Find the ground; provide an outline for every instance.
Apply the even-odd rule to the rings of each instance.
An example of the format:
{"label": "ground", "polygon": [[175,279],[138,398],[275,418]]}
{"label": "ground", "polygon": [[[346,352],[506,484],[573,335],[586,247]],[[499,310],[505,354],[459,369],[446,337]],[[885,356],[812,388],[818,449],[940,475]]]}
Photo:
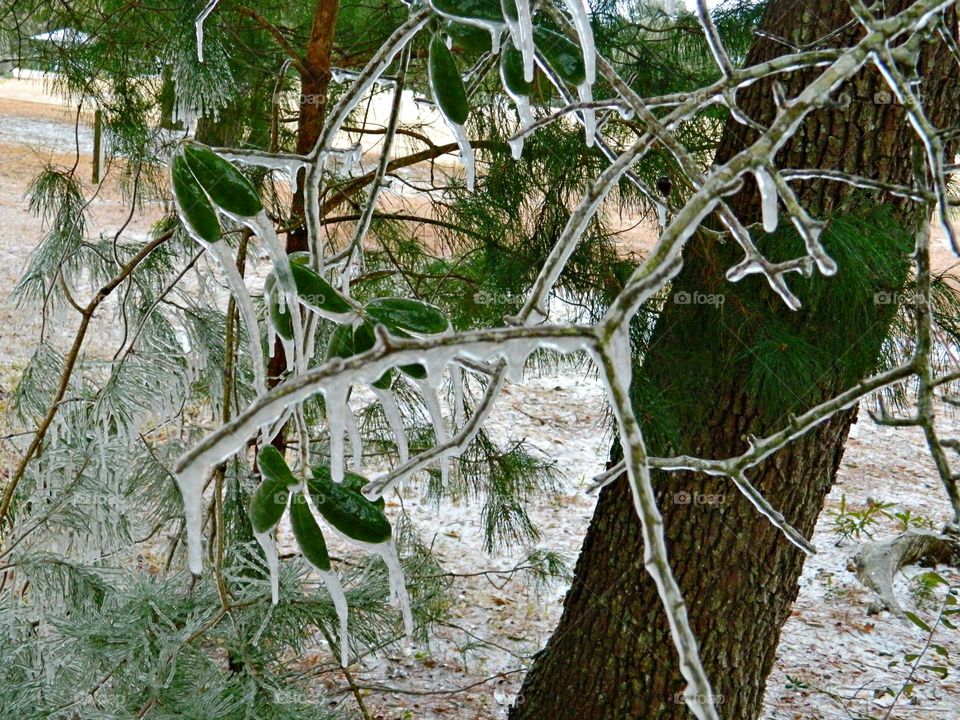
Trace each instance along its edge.
{"label": "ground", "polygon": [[[874,696],[885,688],[899,689],[908,678],[903,656],[921,651],[927,638],[919,628],[885,614],[867,615],[872,596],[848,569],[850,558],[869,535],[840,539],[836,516],[843,495],[849,509],[862,510],[870,500],[897,504],[865,531],[883,539],[899,532],[893,513],[907,510],[940,525],[949,518],[947,501],[918,431],[877,427],[864,415],[853,429],[836,487],[828,498],[813,540],[820,553],[806,561],[799,596],[784,630],[775,667],[767,685],[765,720],[856,717],[858,713],[884,717],[891,695]],[[524,667],[549,636],[561,612],[565,588],[561,582],[538,596],[517,576],[484,571],[509,570],[523,557],[519,549],[488,556],[483,550],[477,507],[466,504],[436,507],[424,499],[418,487],[409,487],[390,504],[403,504],[454,579],[455,599],[451,621],[438,629],[429,646],[412,648],[355,666],[352,673],[374,718],[502,718],[519,689]],[[556,464],[562,483],[557,496],[530,509],[542,533],[541,545],[562,553],[573,565],[596,501],[585,491],[590,479],[603,469],[610,438],[601,385],[586,369],[530,373],[522,382],[509,385],[488,426],[495,435],[525,440],[542,457]],[[41,234],[38,221],[27,213],[23,196],[29,182],[45,161],[72,165],[76,157],[62,148],[72,147],[74,110],[43,102],[40,92],[10,80],[0,80],[0,277],[4,288],[11,289]],[[927,664],[948,666],[946,680],[922,669],[913,678],[913,699],[901,697],[890,718],[960,718],[960,690],[956,657],[960,657],[960,630],[939,629],[933,641],[948,653],[947,659],[932,653]],[[0,315],[3,354],[0,358],[0,401],[11,391],[14,378],[26,362],[40,326],[6,301]],[[338,703],[351,707],[356,702],[321,639],[305,659]],[[116,189],[108,185],[91,207],[91,231],[113,233],[125,222],[127,209]],[[940,608],[930,602],[916,606],[908,579],[924,569],[907,567],[897,589],[903,604],[931,622]],[[83,128],[79,136],[79,161],[85,178],[89,175],[91,135]],[[146,232],[159,207],[136,217],[126,236]],[[940,235],[935,235],[937,268],[945,269],[954,262]],[[948,414],[941,422],[947,436],[960,432],[956,419]],[[110,337],[109,313],[101,318],[102,337]],[[960,574],[947,568],[938,570],[960,586]],[[59,331],[65,339],[74,332],[73,318]]]}

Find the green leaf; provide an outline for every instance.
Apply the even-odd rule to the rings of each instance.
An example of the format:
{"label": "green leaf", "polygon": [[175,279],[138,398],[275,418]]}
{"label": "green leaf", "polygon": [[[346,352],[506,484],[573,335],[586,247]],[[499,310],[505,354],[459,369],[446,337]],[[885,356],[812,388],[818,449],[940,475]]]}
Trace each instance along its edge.
{"label": "green leaf", "polygon": [[492,50],[492,45],[490,33],[483,29],[467,24],[450,21],[444,24],[444,30],[451,38],[455,46],[471,52],[488,52]]}
{"label": "green leaf", "polygon": [[270,316],[277,333],[282,337],[288,340],[294,339],[294,332],[290,311],[288,307],[281,311],[280,305],[276,288],[276,277],[273,271],[266,277],[264,288],[264,296]]}
{"label": "green leaf", "polygon": [[286,485],[294,485],[298,483],[292,472],[289,468],[282,454],[274,445],[267,445],[258,453],[258,466],[261,473],[265,478],[280,482]]}
{"label": "green leaf", "polygon": [[291,498],[290,511],[291,528],[303,555],[312,565],[321,570],[326,571],[330,570],[331,566],[326,544],[321,530],[308,505],[306,497],[303,493],[298,493]]}
{"label": "green leaf", "polygon": [[537,48],[549,65],[560,78],[573,85],[579,85],[585,82],[586,78],[585,67],[581,50],[566,37],[546,28],[539,26],[534,26],[534,40]]}
{"label": "green leaf", "polygon": [[[339,325],[333,332],[328,343],[326,358],[340,357],[345,359],[369,350],[376,343],[372,325],[368,321],[364,321],[354,330],[350,324]],[[387,370],[379,379],[371,384],[377,389],[389,389],[392,378],[392,370]]]}
{"label": "green leaf", "polygon": [[183,146],[183,153],[187,163],[200,185],[213,202],[228,213],[242,217],[254,217],[263,209],[259,195],[244,175],[237,170],[231,163],[204,146],[192,142]]}
{"label": "green leaf", "polygon": [[470,107],[460,73],[452,54],[439,34],[434,34],[429,47],[428,67],[430,84],[436,104],[447,120],[456,125],[464,125],[469,115]]}
{"label": "green leaf", "polygon": [[[365,477],[359,474],[345,470],[342,486],[360,494],[363,488],[370,481]],[[329,472],[327,468],[323,466],[318,466],[311,469],[312,474],[320,479],[329,478]],[[382,496],[371,502],[376,507],[382,511],[385,506],[385,501]]]}
{"label": "green leaf", "polygon": [[311,268],[298,262],[292,262],[291,267],[299,298],[302,303],[321,312],[343,315],[352,312],[353,308],[346,298],[321,276]]}
{"label": "green leaf", "polygon": [[255,491],[250,501],[249,512],[251,523],[255,531],[259,533],[266,533],[276,527],[283,515],[289,494],[286,484],[269,478],[264,478]]}
{"label": "green leaf", "polygon": [[293,475],[279,451],[274,446],[270,445],[259,452],[258,459],[258,466],[263,479],[251,498],[249,512],[251,523],[255,531],[261,533],[268,532],[278,524],[285,510],[289,493],[288,488],[296,485],[298,481]]}
{"label": "green leaf", "polygon": [[921,664],[920,668],[934,673],[938,675],[942,679],[947,679],[949,672],[947,668],[942,666],[922,665]]}
{"label": "green leaf", "polygon": [[313,478],[307,482],[315,506],[322,516],[341,533],[355,540],[375,544],[386,542],[391,536],[391,526],[383,512],[361,494],[344,486],[333,482],[328,467],[313,467]]}
{"label": "green leaf", "polygon": [[927,623],[914,613],[909,611],[905,611],[905,616],[915,625],[926,632],[930,634],[931,629]]}
{"label": "green leaf", "polygon": [[450,17],[486,21],[503,25],[504,21],[500,0],[431,0],[431,6],[440,14]]}
{"label": "green leaf", "polygon": [[354,349],[353,330],[349,323],[336,326],[329,339],[326,354],[326,359],[328,360],[335,357],[344,358],[352,357],[355,353]]}
{"label": "green leaf", "polygon": [[446,315],[436,307],[420,301],[404,298],[379,298],[368,303],[364,309],[364,313],[374,322],[383,324],[391,331],[399,330],[424,335],[441,333],[449,329],[449,321]]}
{"label": "green leaf", "polygon": [[507,91],[514,96],[529,96],[532,91],[532,82],[527,82],[524,78],[524,69],[522,53],[509,41],[501,52],[500,70],[501,79]]}
{"label": "green leaf", "polygon": [[190,169],[182,155],[176,154],[173,159],[171,169],[171,176],[174,198],[182,219],[188,230],[195,236],[209,244],[217,243],[221,236],[221,227],[213,206]]}

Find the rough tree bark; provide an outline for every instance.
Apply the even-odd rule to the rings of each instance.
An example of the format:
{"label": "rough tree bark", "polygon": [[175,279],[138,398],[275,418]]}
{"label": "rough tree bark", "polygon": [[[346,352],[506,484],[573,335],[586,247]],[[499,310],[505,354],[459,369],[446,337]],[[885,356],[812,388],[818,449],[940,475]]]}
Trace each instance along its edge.
{"label": "rough tree bark", "polygon": [[[592,720],[691,718],[679,697],[684,685],[657,592],[643,567],[641,534],[626,480],[620,479],[603,490],[583,546],[559,626],[527,675],[510,720],[585,718]],[[804,556],[744,500],[726,479],[658,472],[655,478],[673,569],[686,598],[690,619],[722,718],[748,720],[758,716],[783,625],[796,595]],[[685,252],[685,265],[672,290],[725,294],[723,308],[667,302],[655,326],[652,345],[634,373],[648,377],[659,402],[675,403],[682,431],[679,443],[668,448],[651,436],[653,452],[674,451],[719,458],[745,451],[745,436],[784,426],[786,416],[766,409],[743,386],[752,359],[749,347],[755,322],[741,296],[766,292],[756,277],[730,285],[722,273],[741,258],[732,246],[695,238]],[[816,112],[778,156],[779,167],[813,167],[843,170],[882,181],[911,184],[911,150],[915,141],[900,106],[885,103],[884,86],[877,70],[867,67],[844,90],[852,102]],[[749,473],[752,481],[795,527],[809,537],[835,477],[855,410],[838,415]],[[850,23],[843,32],[822,44],[848,43],[861,34],[846,4],[828,0],[770,0],[761,26],[767,33],[803,47]],[[938,44],[924,48],[919,68],[927,107],[939,128],[956,126],[960,113],[950,77],[956,67]],[[824,217],[863,198],[839,183],[810,182],[797,193],[814,216]],[[784,399],[792,411],[808,408],[842,389],[845,382],[839,361],[835,371],[810,381],[808,393]],[[771,121],[775,110],[769,80],[739,91],[741,106],[762,124]],[[676,380],[677,362],[699,357],[713,391],[696,398]],[[725,128],[717,158],[723,162],[755,137],[755,132],[730,121]],[[824,333],[854,333],[854,329],[836,321],[828,310],[802,309],[799,319]],[[745,221],[759,219],[759,198],[755,188],[747,186],[732,202]],[[788,52],[785,44],[757,37],[747,62],[754,63]],[[674,501],[679,491],[724,497],[722,502],[706,506]],[[891,306],[875,306],[869,298],[862,298],[881,330],[890,322]],[[879,355],[883,332],[849,336],[849,343],[869,342],[868,354]],[[782,80],[790,97],[806,84],[813,73],[801,72]],[[898,218],[911,233],[925,219],[901,205]],[[704,327],[723,322],[722,347],[716,345],[717,332],[703,332]],[[908,6],[909,0],[886,2],[890,12]],[[771,297],[770,313],[790,313]],[[642,423],[648,414],[636,399],[635,410]],[[844,267],[832,282],[843,283]]]}

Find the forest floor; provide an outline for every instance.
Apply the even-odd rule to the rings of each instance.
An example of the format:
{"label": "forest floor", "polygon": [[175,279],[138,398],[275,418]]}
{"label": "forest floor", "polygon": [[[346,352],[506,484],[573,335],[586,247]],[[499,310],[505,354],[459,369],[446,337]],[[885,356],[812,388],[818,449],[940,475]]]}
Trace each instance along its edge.
{"label": "forest floor", "polygon": [[[865,416],[854,426],[837,482],[827,500],[813,539],[820,552],[807,560],[792,614],[784,628],[775,666],[768,682],[764,719],[771,720],[884,716],[894,695],[909,679],[903,656],[921,651],[927,638],[920,629],[886,614],[867,615],[872,595],[851,573],[848,561],[869,537],[840,538],[837,517],[844,495],[848,510],[862,511],[871,500],[895,503],[887,513],[907,511],[940,525],[948,519],[947,501],[918,430],[877,427]],[[509,548],[490,556],[484,550],[477,506],[464,503],[435,507],[413,486],[391,502],[401,502],[452,577],[454,599],[450,621],[438,628],[428,646],[385,656],[355,667],[353,674],[373,718],[462,718],[466,720],[502,718],[518,692],[523,669],[548,638],[559,617],[566,588],[561,581],[537,595],[518,573],[508,573],[525,556],[521,548]],[[588,370],[568,369],[530,373],[523,382],[509,385],[488,426],[495,437],[523,440],[542,458],[555,464],[561,484],[556,494],[532,506],[531,515],[541,531],[540,546],[562,553],[573,566],[596,501],[584,491],[591,478],[603,469],[611,436],[600,383]],[[0,280],[6,297],[42,235],[39,220],[27,212],[24,194],[31,180],[46,161],[71,166],[76,157],[61,148],[74,146],[74,111],[36,101],[0,79],[0,241]],[[945,659],[929,652],[923,663],[948,667],[946,680],[922,669],[908,681],[914,685],[912,698],[900,697],[889,718],[960,718],[960,632],[940,628],[932,641],[949,653]],[[7,299],[0,306],[0,405],[4,405],[39,333],[39,323],[23,316]],[[128,209],[116,187],[106,186],[92,205],[89,233],[114,233],[124,223]],[[924,571],[912,566],[897,580],[900,602],[930,622],[940,609],[934,601],[917,602],[912,595],[910,578]],[[322,675],[328,690],[349,708],[354,700],[340,674]],[[161,210],[149,208],[125,230],[125,237],[142,237]],[[897,522],[887,514],[865,529],[878,540],[897,534]],[[81,173],[89,177],[91,134],[83,129],[79,135]],[[944,270],[955,261],[936,232],[935,266]],[[960,436],[960,421],[948,414],[941,420],[945,436]],[[321,641],[304,663],[329,663],[330,655]],[[960,586],[960,572],[938,568],[951,582]],[[53,331],[68,339],[74,331],[73,321]],[[9,467],[11,457],[0,457],[0,468]]]}

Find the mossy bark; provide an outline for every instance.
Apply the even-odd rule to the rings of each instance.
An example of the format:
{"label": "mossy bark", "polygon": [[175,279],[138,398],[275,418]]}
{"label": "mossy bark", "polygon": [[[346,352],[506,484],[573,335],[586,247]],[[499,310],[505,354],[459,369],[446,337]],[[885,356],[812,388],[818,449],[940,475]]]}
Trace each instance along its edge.
{"label": "mossy bark", "polygon": [[[875,368],[895,307],[874,302],[871,291],[895,290],[908,280],[904,244],[925,218],[894,198],[866,197],[843,184],[818,181],[799,186],[800,201],[818,218],[846,212],[870,225],[881,204],[904,229],[866,238],[881,268],[860,268],[860,283],[851,290],[849,279],[858,269],[843,262],[836,278],[811,281],[803,310],[791,315],[756,275],[731,285],[723,272],[742,257],[734,245],[695,238],[684,252],[685,264],[671,291],[723,295],[723,304],[679,304],[667,299],[643,358],[637,358],[635,408],[655,454],[683,452],[720,459],[745,451],[747,436],[783,427],[790,412],[803,411],[849,385],[856,374]],[[602,492],[578,561],[559,626],[527,675],[510,720],[656,718],[666,720],[692,717],[680,699],[684,684],[656,588],[644,570],[642,540],[626,480],[621,478]],[[721,718],[745,720],[758,717],[783,626],[796,596],[804,556],[743,499],[728,480],[689,473],[654,474],[673,571],[682,590]],[[814,113],[778,156],[778,167],[840,169],[885,182],[912,184],[911,153],[916,141],[900,107],[885,101],[883,80],[875,69],[866,68],[841,91],[851,102]],[[855,410],[837,415],[748,473],[752,483],[809,538],[838,469]],[[829,0],[771,0],[761,25],[768,35],[787,39],[795,45],[848,43],[862,32],[844,4]],[[940,127],[955,126],[960,115],[950,77],[956,67],[939,44],[923,49],[919,73],[931,119]],[[740,107],[766,125],[776,113],[770,80],[740,90]],[[724,131],[717,160],[727,159],[755,137],[755,131],[730,121]],[[760,220],[759,196],[749,181],[732,203],[745,222]],[[788,52],[786,45],[758,37],[747,62],[754,63]],[[813,71],[780,78],[790,97],[809,81]],[[767,329],[773,324],[786,329],[781,363]],[[820,359],[815,363],[796,362],[797,345]],[[907,0],[886,3],[890,11],[909,5]],[[830,39],[830,32],[849,23],[846,30]],[[805,367],[817,370],[797,382]],[[793,275],[791,286],[807,282]]]}

